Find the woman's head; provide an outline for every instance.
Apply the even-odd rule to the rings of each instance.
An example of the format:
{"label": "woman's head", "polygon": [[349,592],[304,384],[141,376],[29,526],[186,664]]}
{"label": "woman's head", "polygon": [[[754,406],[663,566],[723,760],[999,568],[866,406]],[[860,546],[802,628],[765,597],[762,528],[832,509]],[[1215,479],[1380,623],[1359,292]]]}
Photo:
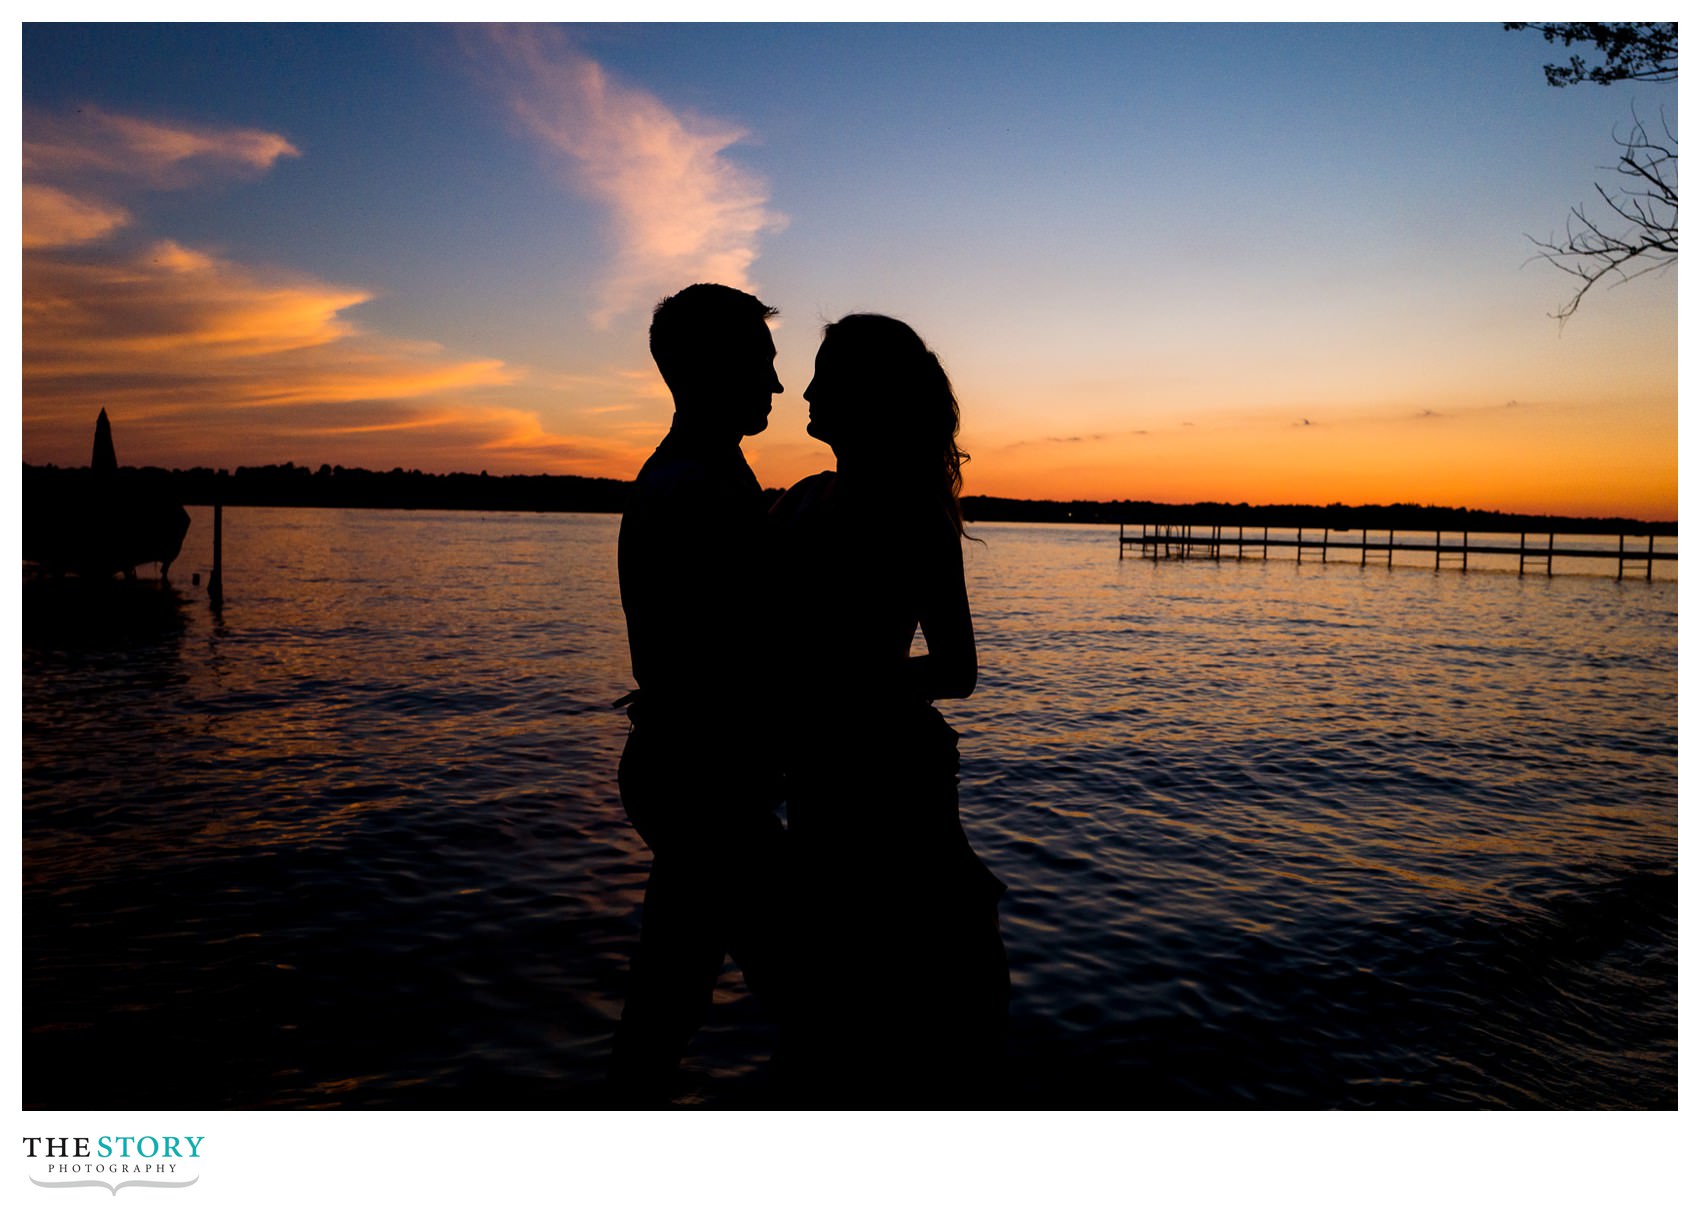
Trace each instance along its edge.
{"label": "woman's head", "polygon": [[853,314],[827,326],[816,360],[814,376],[804,394],[810,406],[809,434],[831,445],[839,459],[873,466],[939,491],[960,531],[961,464],[969,457],[956,445],[961,414],[949,380],[938,359],[908,324],[878,314]]}

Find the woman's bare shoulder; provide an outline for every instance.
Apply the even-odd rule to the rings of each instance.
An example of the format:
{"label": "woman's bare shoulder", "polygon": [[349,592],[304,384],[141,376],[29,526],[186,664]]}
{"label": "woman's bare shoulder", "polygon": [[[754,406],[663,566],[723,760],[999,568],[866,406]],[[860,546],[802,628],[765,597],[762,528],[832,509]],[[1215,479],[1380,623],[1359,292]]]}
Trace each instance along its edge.
{"label": "woman's bare shoulder", "polygon": [[794,517],[798,511],[823,500],[830,490],[837,473],[828,469],[803,478],[786,490],[770,509],[770,517],[782,521]]}

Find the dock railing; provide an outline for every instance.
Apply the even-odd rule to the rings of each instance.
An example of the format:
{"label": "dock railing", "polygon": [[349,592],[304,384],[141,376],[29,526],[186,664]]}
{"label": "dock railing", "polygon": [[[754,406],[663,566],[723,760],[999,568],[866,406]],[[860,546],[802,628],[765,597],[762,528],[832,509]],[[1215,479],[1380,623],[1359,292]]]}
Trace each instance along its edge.
{"label": "dock railing", "polygon": [[1327,564],[1330,549],[1358,554],[1360,566],[1366,565],[1372,552],[1392,568],[1394,551],[1432,553],[1436,570],[1449,565],[1468,572],[1470,557],[1488,555],[1517,556],[1517,575],[1525,575],[1532,566],[1552,577],[1555,559],[1616,560],[1618,581],[1632,570],[1651,582],[1655,563],[1677,560],[1677,552],[1656,550],[1654,534],[1618,533],[1616,549],[1555,545],[1558,532],[1532,535],[1520,532],[1516,546],[1503,542],[1471,542],[1469,531],[1459,532],[1456,540],[1448,540],[1445,532],[1405,532],[1409,537],[1401,538],[1398,531],[1361,528],[1341,531],[1323,527],[1293,528],[1293,537],[1272,536],[1267,526],[1248,531],[1243,525],[1231,529],[1219,523],[1140,523],[1135,533],[1126,522],[1118,525],[1118,549],[1122,559],[1134,548],[1140,557],[1149,559],[1224,558],[1224,550],[1231,550],[1233,559],[1270,558],[1270,549],[1292,549],[1296,562],[1303,562],[1308,551]]}

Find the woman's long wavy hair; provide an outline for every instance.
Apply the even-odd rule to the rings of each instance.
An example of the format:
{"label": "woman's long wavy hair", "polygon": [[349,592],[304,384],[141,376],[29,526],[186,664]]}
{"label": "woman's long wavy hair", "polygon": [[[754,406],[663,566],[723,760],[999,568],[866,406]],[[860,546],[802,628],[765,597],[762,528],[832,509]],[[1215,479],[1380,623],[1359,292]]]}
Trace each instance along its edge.
{"label": "woman's long wavy hair", "polygon": [[959,536],[964,535],[960,498],[963,481],[961,467],[970,457],[959,445],[960,407],[938,357],[907,324],[886,315],[854,312],[826,326],[822,340],[831,342],[851,382],[860,409],[867,409],[889,464],[906,471],[912,468],[920,486],[941,503]]}

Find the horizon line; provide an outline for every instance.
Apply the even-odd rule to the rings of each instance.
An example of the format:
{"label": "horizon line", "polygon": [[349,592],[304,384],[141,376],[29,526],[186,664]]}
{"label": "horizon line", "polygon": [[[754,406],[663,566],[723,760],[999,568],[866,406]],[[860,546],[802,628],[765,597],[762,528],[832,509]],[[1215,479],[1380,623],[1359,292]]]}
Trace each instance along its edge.
{"label": "horizon line", "polygon": [[[1150,506],[1163,509],[1347,510],[1352,511],[1400,509],[1487,514],[1510,518],[1532,518],[1587,522],[1631,522],[1651,526],[1677,526],[1679,518],[1637,518],[1622,514],[1573,514],[1401,501],[1352,504],[1340,501],[1309,503],[1293,501],[1255,503],[1205,499],[1182,502],[1126,497],[1104,499],[1032,497],[1014,497],[988,493],[961,493],[959,501],[973,500],[1065,509],[1072,507]],[[375,476],[403,475],[444,479],[456,477],[494,481],[553,479],[628,486],[635,481],[615,477],[549,472],[431,472],[399,466],[383,470],[322,463],[316,471],[307,465],[288,462],[238,466],[233,469],[198,466],[190,468],[168,468],[155,465],[122,465],[118,471],[194,476],[234,475],[244,472],[285,472],[295,479],[317,480],[327,468],[333,478],[338,472]],[[34,464],[23,461],[24,471],[89,472],[88,466],[62,466],[54,463]],[[786,491],[785,487],[763,486],[764,493]]]}

